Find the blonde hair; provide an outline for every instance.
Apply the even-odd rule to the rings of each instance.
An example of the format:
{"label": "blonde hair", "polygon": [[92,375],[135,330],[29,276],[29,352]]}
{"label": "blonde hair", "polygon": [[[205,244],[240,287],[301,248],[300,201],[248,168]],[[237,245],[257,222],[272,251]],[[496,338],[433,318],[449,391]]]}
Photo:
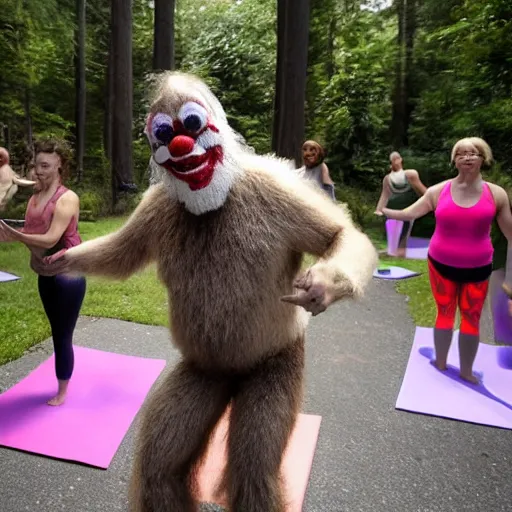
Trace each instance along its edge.
{"label": "blonde hair", "polygon": [[476,137],[469,137],[458,140],[453,147],[451,154],[451,163],[454,163],[456,154],[460,146],[469,144],[476,148],[477,150],[483,158],[483,163],[488,166],[492,165],[493,159],[492,152],[490,146],[482,138]]}
{"label": "blonde hair", "polygon": [[399,152],[395,151],[394,151],[389,155],[389,159],[391,163],[392,162],[394,158],[399,157],[397,158],[402,158]]}

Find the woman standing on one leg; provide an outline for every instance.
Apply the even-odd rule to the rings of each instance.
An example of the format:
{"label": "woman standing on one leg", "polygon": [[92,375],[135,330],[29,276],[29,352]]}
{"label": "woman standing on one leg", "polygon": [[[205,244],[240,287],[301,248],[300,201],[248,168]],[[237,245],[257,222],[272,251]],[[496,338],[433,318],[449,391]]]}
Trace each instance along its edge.
{"label": "woman standing on one leg", "polygon": [[53,141],[46,141],[35,145],[35,171],[36,183],[33,194],[27,206],[24,228],[18,231],[0,221],[0,241],[9,242],[19,241],[25,244],[31,252],[31,267],[38,275],[38,289],[47,316],[51,326],[55,355],[55,366],[58,383],[58,394],[47,403],[50,405],[61,405],[65,400],[69,382],[74,369],[73,334],[85,293],[86,283],[84,277],[72,278],[63,275],[45,276],[42,259],[46,256],[82,243],[77,229],[79,214],[79,198],[75,193],[65,187],[62,182],[68,170],[68,158],[64,143]]}
{"label": "woman standing on one leg", "polygon": [[479,343],[480,318],[487,293],[492,266],[493,249],[490,234],[494,218],[509,242],[512,240],[512,216],[508,196],[502,187],[483,181],[480,170],[483,164],[489,166],[492,161],[492,153],[486,142],[479,138],[467,138],[458,141],[452,149],[451,161],[458,171],[457,177],[429,188],[424,196],[411,206],[402,210],[383,209],[382,213],[390,218],[401,220],[414,220],[434,210],[436,219],[435,231],[430,243],[428,257],[429,275],[433,294],[437,307],[437,314],[434,332],[436,358],[435,363],[438,369],[445,370],[452,337],[457,306],[461,315],[459,343],[461,377],[473,383],[479,382],[473,374],[473,366]]}

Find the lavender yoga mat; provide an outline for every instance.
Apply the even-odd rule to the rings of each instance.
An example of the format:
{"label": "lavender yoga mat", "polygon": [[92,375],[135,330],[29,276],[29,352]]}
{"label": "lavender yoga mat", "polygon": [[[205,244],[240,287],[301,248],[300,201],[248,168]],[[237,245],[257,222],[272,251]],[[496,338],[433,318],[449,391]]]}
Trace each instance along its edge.
{"label": "lavender yoga mat", "polygon": [[118,354],[75,346],[75,368],[66,403],[57,407],[47,406],[46,401],[56,394],[56,385],[53,355],[19,383],[0,395],[0,445],[65,460],[79,462],[106,469],[109,465],[146,396],[167,363],[163,360],[149,359]]}
{"label": "lavender yoga mat", "polygon": [[512,429],[512,347],[503,347],[480,344],[473,371],[481,378],[481,384],[474,385],[460,379],[459,375],[458,344],[458,330],[454,334],[448,360],[448,370],[444,372],[437,370],[431,363],[434,357],[433,329],[422,327],[416,327],[416,332],[406,371],[396,403],[396,408],[408,411],[464,421],[484,425]]}
{"label": "lavender yoga mat", "polygon": [[492,312],[495,340],[501,343],[504,343],[508,345],[512,345],[512,318],[509,314],[508,309],[508,297],[501,287],[497,287],[493,290],[490,290],[493,295],[491,303],[492,305]]}
{"label": "lavender yoga mat", "polygon": [[373,277],[392,280],[403,279],[412,277],[420,275],[418,273],[401,267],[392,266],[381,268],[374,270]]}
{"label": "lavender yoga mat", "polygon": [[18,280],[20,279],[20,277],[6,272],[0,271],[0,282],[6,282]]}
{"label": "lavender yoga mat", "polygon": [[406,259],[418,259],[427,260],[428,250],[430,239],[416,237],[409,237],[407,244],[406,253]]}

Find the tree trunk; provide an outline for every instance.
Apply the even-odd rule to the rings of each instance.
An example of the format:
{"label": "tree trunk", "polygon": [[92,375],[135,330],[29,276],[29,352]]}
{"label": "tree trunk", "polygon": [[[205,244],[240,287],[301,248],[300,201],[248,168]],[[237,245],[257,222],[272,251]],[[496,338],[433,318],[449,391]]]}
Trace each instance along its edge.
{"label": "tree trunk", "polygon": [[33,145],[33,133],[32,126],[31,109],[30,92],[28,87],[25,87],[25,93],[24,104],[26,124],[27,136],[27,142],[28,146],[32,149]]}
{"label": "tree trunk", "polygon": [[[112,105],[111,130],[112,158],[111,162],[113,177],[112,184],[114,188],[124,189],[133,185],[133,163],[132,140],[133,104],[132,47],[132,5],[130,0],[113,0],[111,5],[112,41],[111,49],[113,69],[112,78]],[[117,193],[113,193],[114,205],[117,198]]]}
{"label": "tree trunk", "polygon": [[306,97],[306,86],[308,54],[310,4],[309,0],[278,0],[278,19],[277,23],[278,35],[278,48],[276,72],[276,90],[272,147],[273,151],[279,156],[296,160],[294,164],[298,167],[301,161],[301,147],[303,142],[305,127],[304,105]]}
{"label": "tree trunk", "polygon": [[75,43],[75,76],[76,98],[75,113],[76,161],[76,176],[77,182],[81,181],[83,177],[83,162],[85,150],[85,127],[86,105],[86,89],[85,66],[86,25],[86,0],[76,0],[77,27]]}
{"label": "tree trunk", "polygon": [[391,139],[393,146],[397,150],[408,145],[408,133],[413,107],[412,103],[413,91],[412,81],[413,65],[413,56],[414,40],[416,28],[416,0],[396,0],[395,4],[397,9],[398,27],[398,54],[395,71],[395,85],[393,95],[393,108],[391,126]]}
{"label": "tree trunk", "polygon": [[155,0],[154,21],[153,61],[153,69],[157,71],[170,70],[174,69],[174,22],[175,0]]}

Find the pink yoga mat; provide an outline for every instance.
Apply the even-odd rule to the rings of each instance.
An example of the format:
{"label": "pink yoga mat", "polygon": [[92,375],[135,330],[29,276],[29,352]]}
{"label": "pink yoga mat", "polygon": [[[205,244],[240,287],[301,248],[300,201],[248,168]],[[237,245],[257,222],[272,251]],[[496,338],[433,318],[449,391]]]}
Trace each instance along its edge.
{"label": "pink yoga mat", "polygon": [[[287,512],[301,512],[309,479],[312,464],[318,438],[321,420],[321,416],[300,414],[289,441],[282,463],[282,473],[288,505],[286,509]],[[229,422],[229,412],[221,420],[217,427],[203,463],[198,474],[199,494],[199,501],[205,503],[214,503],[226,507],[226,501],[224,496],[215,496],[215,489],[226,462],[226,441]]]}
{"label": "pink yoga mat", "polygon": [[60,459],[78,462],[106,469],[109,465],[146,396],[165,366],[166,361],[124,355],[75,346],[75,367],[66,403],[57,407],[47,406],[46,401],[56,394],[56,379],[54,371],[54,356],[50,357],[19,383],[0,395],[0,445]]}
{"label": "pink yoga mat", "polygon": [[404,410],[490,426],[512,429],[512,347],[501,347],[480,343],[473,370],[481,379],[481,384],[473,385],[459,378],[458,342],[458,332],[454,333],[448,360],[449,369],[444,372],[438,370],[430,363],[434,358],[433,329],[416,326],[416,332],[406,371],[396,404],[396,408]]}

